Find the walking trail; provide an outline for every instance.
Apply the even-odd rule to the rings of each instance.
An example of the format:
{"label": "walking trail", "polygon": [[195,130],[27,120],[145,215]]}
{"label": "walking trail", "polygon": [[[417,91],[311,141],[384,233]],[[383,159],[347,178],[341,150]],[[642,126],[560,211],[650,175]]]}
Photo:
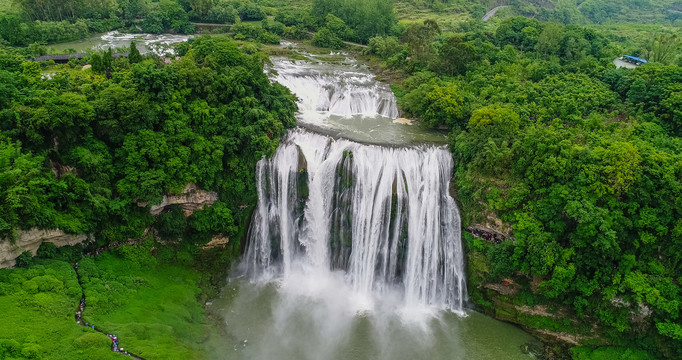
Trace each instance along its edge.
{"label": "walking trail", "polygon": [[[140,356],[136,355],[126,350],[122,347],[120,347],[118,337],[114,334],[110,334],[83,319],[83,314],[86,308],[86,299],[80,275],[78,271],[78,263],[74,263],[73,267],[76,274],[78,283],[81,288],[82,292],[80,303],[75,312],[75,319],[76,323],[82,326],[91,328],[96,331],[107,335],[112,341],[112,345],[111,350],[118,353],[125,355],[137,360],[145,360]],[[131,245],[135,244],[135,241],[131,241],[127,242],[123,242],[111,244],[107,246],[85,254],[86,257],[91,256],[95,257],[104,251],[113,248],[123,245]]]}
{"label": "walking trail", "polygon": [[508,7],[510,5],[501,5],[503,6],[498,6],[489,11],[488,13],[483,16],[482,21],[486,22],[496,14],[496,12],[502,8]]}

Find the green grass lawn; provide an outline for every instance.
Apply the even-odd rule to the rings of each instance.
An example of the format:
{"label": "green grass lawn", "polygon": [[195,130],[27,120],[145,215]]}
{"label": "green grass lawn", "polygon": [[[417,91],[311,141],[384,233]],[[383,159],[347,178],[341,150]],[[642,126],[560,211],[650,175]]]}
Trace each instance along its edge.
{"label": "green grass lawn", "polygon": [[[201,293],[199,286],[209,276],[191,268],[193,257],[189,252],[179,252],[149,241],[135,247],[123,246],[94,258],[84,258],[78,264],[86,299],[84,319],[103,331],[118,335],[120,346],[147,359],[202,359],[213,358],[224,351],[215,322],[206,316],[202,303],[198,299]],[[81,297],[82,289],[70,264],[64,261],[36,259],[37,263],[26,269],[0,269],[0,359],[124,359],[128,357],[110,351],[111,341],[103,334],[75,323],[74,314]]]}
{"label": "green grass lawn", "polygon": [[216,329],[206,317],[202,305],[197,299],[200,293],[199,284],[202,275],[185,265],[161,265],[150,253],[154,245],[147,243],[136,247],[125,246],[115,250],[118,254],[105,253],[94,259],[85,259],[80,262],[79,272],[82,277],[86,298],[87,307],[84,315],[86,320],[105,330],[118,336],[121,347],[147,359],[206,359],[221,343]]}
{"label": "green grass lawn", "polygon": [[0,359],[122,359],[126,357],[110,351],[111,341],[104,335],[76,324],[74,318],[74,312],[80,300],[81,292],[75,273],[68,263],[60,261],[45,261],[43,265],[35,265],[29,269],[0,269]]}

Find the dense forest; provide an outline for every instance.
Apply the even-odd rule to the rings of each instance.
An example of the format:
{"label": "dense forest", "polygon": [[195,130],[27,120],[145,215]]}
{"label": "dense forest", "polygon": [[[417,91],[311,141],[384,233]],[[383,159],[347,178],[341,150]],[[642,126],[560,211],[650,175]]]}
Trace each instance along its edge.
{"label": "dense forest", "polygon": [[[160,58],[141,56],[132,45],[130,57],[114,59],[111,52],[97,53],[86,59],[93,67],[85,72],[75,60],[59,68],[46,78],[41,67],[50,63],[25,62],[15,48],[0,49],[0,239],[12,242],[25,228],[58,229],[74,234],[89,233],[94,241],[57,249],[50,242],[41,245],[35,258],[28,251],[16,259],[17,270],[0,269],[0,303],[12,316],[0,328],[0,358],[112,358],[119,356],[109,350],[110,340],[104,335],[74,325],[73,310],[82,293],[88,297],[87,320],[117,331],[136,347],[136,353],[153,358],[203,358],[213,342],[203,338],[218,331],[204,320],[204,311],[196,297],[209,295],[236,253],[248,219],[248,211],[239,210],[242,205],[255,203],[255,165],[258,160],[273,153],[286,129],[294,125],[295,98],[282,86],[271,83],[263,71],[265,58],[259,53],[247,54],[230,39],[201,37],[177,47],[182,59],[166,65]],[[179,207],[170,207],[156,218],[150,214],[149,207],[160,202],[164,194],[181,192],[189,182],[218,193],[218,201],[186,218]],[[167,239],[185,239],[169,247],[149,241],[133,246],[126,244],[114,250],[115,256],[82,259],[84,252],[142,237],[149,229]],[[201,251],[201,247],[217,234],[232,239],[229,249],[216,252]],[[78,283],[70,263],[80,262]],[[134,323],[128,322],[132,310],[140,318]],[[159,306],[176,311],[157,313]]]}
{"label": "dense forest", "polygon": [[[139,203],[159,203],[164,192],[180,193],[188,182],[195,182],[200,188],[217,190],[221,201],[209,209],[194,214],[187,222],[198,240],[206,233],[234,234],[234,219],[242,202],[248,203],[255,195],[253,186],[255,162],[274,151],[285,129],[294,125],[295,100],[284,87],[270,83],[263,71],[263,57],[243,53],[228,39],[199,38],[181,48],[182,60],[169,65],[161,65],[157,59],[145,59],[135,64],[124,58],[113,60],[110,53],[104,53],[100,68],[93,66],[93,73],[76,70],[58,72],[49,81],[42,81],[40,64],[24,61],[10,49],[2,50],[2,113],[0,123],[2,173],[0,231],[3,237],[11,237],[18,229],[41,228],[59,228],[72,233],[97,232],[97,238],[106,243],[138,236],[153,220]],[[167,228],[178,229],[177,224],[168,223]]]}
{"label": "dense forest", "polygon": [[[140,237],[149,226],[168,238],[183,237],[189,244],[203,244],[219,233],[238,239],[245,231],[249,213],[239,207],[255,203],[255,162],[273,152],[286,129],[294,126],[295,99],[284,87],[270,83],[262,68],[267,58],[247,41],[275,44],[282,38],[306,40],[319,47],[345,49],[348,41],[367,44],[361,55],[390,80],[404,115],[420,119],[423,125],[449,132],[457,197],[468,225],[498,219],[511,237],[497,246],[467,237],[468,250],[486,259],[487,266],[469,279],[483,283],[511,279],[522,284],[520,300],[524,305],[546,304],[563,306],[578,323],[566,327],[598,330],[599,340],[592,344],[644,349],[657,358],[682,357],[682,57],[679,35],[682,2],[661,0],[510,1],[488,25],[479,20],[491,4],[465,1],[312,0],[304,2],[203,0],[21,1],[0,8],[0,237],[13,240],[19,230],[60,228],[70,233],[90,233],[102,245]],[[244,46],[225,38],[200,37],[176,47],[181,59],[168,64],[152,57],[113,58],[110,51],[87,58],[94,68],[83,72],[75,60],[46,79],[45,63],[25,62],[44,44],[72,40],[107,30],[194,33],[193,21],[236,24],[227,31]],[[159,202],[165,193],[179,193],[190,182],[219,194],[219,202],[186,218],[178,207],[153,218],[148,207]],[[670,28],[633,39],[600,25],[626,21],[665,24]],[[635,69],[616,68],[611,61],[627,53],[647,58],[651,62]],[[63,302],[78,297],[71,277],[61,274]],[[38,270],[24,274],[26,280],[60,270],[63,264],[47,262]],[[471,301],[483,309],[495,307],[470,285]],[[80,254],[42,252],[43,257],[72,261]],[[392,8],[415,9],[413,19]],[[28,266],[38,260],[23,256],[18,264]],[[439,20],[466,14],[457,24]],[[0,271],[0,282],[11,283],[10,276]],[[87,263],[83,275],[100,270]],[[12,293],[9,286],[3,286],[0,295]],[[132,249],[122,256],[136,257]]]}
{"label": "dense forest", "polygon": [[[491,214],[512,226],[514,239],[490,248],[474,241],[470,250],[486,252],[492,266],[483,275],[489,282],[525,274],[538,286],[527,294],[527,304],[558,302],[570,306],[576,317],[587,324],[599,323],[609,341],[626,346],[633,343],[671,358],[681,356],[680,288],[682,237],[682,136],[681,97],[682,69],[679,65],[679,44],[674,36],[662,37],[649,58],[662,60],[634,69],[616,69],[611,62],[623,49],[598,32],[574,25],[566,26],[524,18],[506,19],[492,32],[475,24],[463,24],[457,32],[442,31],[434,20],[409,25],[401,37],[373,37],[366,52],[383,59],[385,68],[402,69],[410,76],[394,88],[402,109],[432,127],[451,128],[451,149],[457,165],[455,176],[459,199],[472,222],[483,221]],[[485,305],[485,300],[473,292],[473,300]],[[638,314],[647,314],[643,323]]]}

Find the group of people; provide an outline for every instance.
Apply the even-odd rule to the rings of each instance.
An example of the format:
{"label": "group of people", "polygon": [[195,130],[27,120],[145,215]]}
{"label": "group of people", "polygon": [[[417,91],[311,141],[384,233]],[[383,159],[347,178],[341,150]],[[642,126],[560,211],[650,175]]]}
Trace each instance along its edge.
{"label": "group of people", "polygon": [[84,309],[84,298],[81,298],[81,301],[79,305],[78,309],[75,314],[75,318],[77,323],[80,324],[82,324],[82,313]]}
{"label": "group of people", "polygon": [[105,251],[114,248],[118,247],[122,245],[131,245],[135,243],[135,241],[129,241],[127,242],[118,242],[112,243],[89,252],[85,253],[85,256],[95,256],[99,255]]}
{"label": "group of people", "polygon": [[112,351],[121,353],[130,357],[133,355],[129,353],[130,352],[124,350],[124,348],[120,348],[118,340],[115,334],[107,334],[107,338],[108,336],[112,341]]}
{"label": "group of people", "polygon": [[495,244],[499,244],[505,240],[505,236],[501,234],[496,233],[482,230],[477,228],[470,228],[465,229],[469,232],[476,237],[478,237]]}
{"label": "group of people", "polygon": [[[88,322],[84,322],[83,317],[83,313],[85,309],[85,295],[83,294],[81,298],[80,303],[75,313],[75,317],[76,323],[83,326],[93,328],[91,329],[102,332],[94,327],[96,326]],[[123,348],[119,347],[119,343],[118,339],[115,334],[106,334],[112,341],[112,351],[127,355],[130,357],[135,357]],[[102,252],[110,248],[119,246],[127,243],[124,242],[119,242],[117,243],[109,244],[108,246],[100,248],[87,254],[94,256],[98,255]],[[80,275],[78,273],[78,263],[74,263],[73,267],[76,272],[79,284],[81,283]]]}

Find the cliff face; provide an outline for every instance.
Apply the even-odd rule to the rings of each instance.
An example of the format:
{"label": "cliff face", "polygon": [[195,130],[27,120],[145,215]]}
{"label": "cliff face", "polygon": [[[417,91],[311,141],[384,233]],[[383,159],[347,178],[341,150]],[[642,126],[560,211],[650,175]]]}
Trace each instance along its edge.
{"label": "cliff face", "polygon": [[[18,238],[14,244],[8,239],[0,239],[0,268],[9,268],[14,266],[16,258],[24,251],[29,251],[35,256],[38,249],[43,242],[49,242],[53,243],[58,247],[77,244],[84,241],[89,237],[85,234],[74,235],[66,233],[59,229],[47,230],[32,229],[27,231],[19,231]],[[168,206],[175,205],[180,205],[185,215],[189,216],[195,211],[214,204],[218,199],[218,194],[215,192],[198,189],[194,183],[189,183],[180,195],[165,195],[160,204],[151,206],[150,213],[155,216],[161,214]],[[225,239],[217,239],[215,245],[223,245],[228,241]],[[140,207],[148,204],[140,203]]]}
{"label": "cliff face", "polygon": [[83,234],[77,235],[71,234],[67,234],[61,230],[57,229],[53,230],[46,230],[32,229],[27,231],[20,231],[17,240],[13,245],[8,238],[0,240],[0,268],[6,268],[13,267],[15,263],[15,259],[24,251],[29,251],[35,256],[38,249],[43,242],[49,242],[54,243],[57,247],[77,244],[87,240],[87,235]]}
{"label": "cliff face", "polygon": [[[152,215],[156,216],[162,213],[166,207],[173,205],[179,205],[181,206],[185,216],[190,216],[194,211],[202,209],[205,206],[209,206],[215,203],[218,199],[218,194],[215,192],[198,189],[194,183],[189,183],[185,188],[181,194],[175,195],[164,195],[162,202],[157,205],[152,205],[150,211]],[[142,206],[146,206],[146,204],[138,204]]]}
{"label": "cliff face", "polygon": [[497,245],[483,241],[484,249],[474,249],[470,247],[467,253],[467,288],[471,302],[476,309],[487,315],[499,320],[515,324],[542,340],[546,345],[544,350],[547,359],[568,359],[569,348],[576,346],[605,346],[609,343],[603,336],[595,319],[587,317],[580,319],[570,308],[558,301],[544,298],[538,292],[539,284],[545,279],[530,276],[517,272],[507,278],[503,278],[498,281],[489,281],[488,276],[494,264],[486,254],[486,249]]}

